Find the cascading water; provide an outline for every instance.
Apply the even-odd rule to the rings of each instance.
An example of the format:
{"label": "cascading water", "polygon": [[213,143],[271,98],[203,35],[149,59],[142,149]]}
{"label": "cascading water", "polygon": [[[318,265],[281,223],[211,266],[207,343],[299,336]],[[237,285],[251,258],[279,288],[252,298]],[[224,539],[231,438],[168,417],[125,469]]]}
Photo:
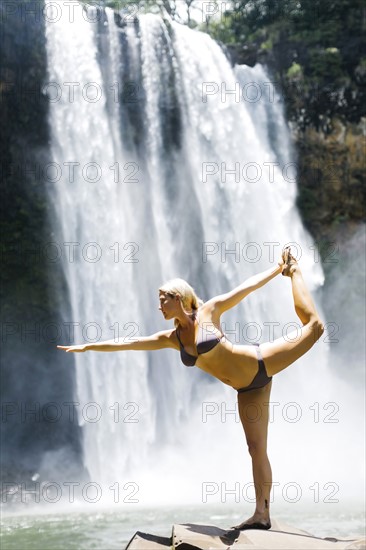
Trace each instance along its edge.
{"label": "cascading water", "polygon": [[[52,16],[56,1],[48,4],[47,43],[50,80],[63,95],[51,103],[50,116],[53,160],[63,173],[49,194],[57,210],[56,230],[65,249],[64,264],[75,324],[75,343],[112,339],[117,335],[148,334],[168,328],[158,310],[158,288],[167,278],[179,276],[189,280],[203,300],[234,287],[248,277],[272,266],[286,243],[293,242],[310,290],[315,291],[324,280],[320,263],[314,263],[314,248],[295,208],[296,187],[291,162],[291,145],[279,99],[254,101],[242,96],[252,81],[261,84],[271,82],[261,66],[232,68],[219,46],[206,35],[152,15],[142,16],[131,25],[120,26],[112,10],[75,9],[72,22],[68,11],[59,3],[61,17]],[[84,462],[91,480],[106,484],[133,479],[139,482],[141,500],[158,500],[179,491],[181,500],[201,500],[201,486],[196,481],[249,480],[251,476],[241,426],[229,416],[222,421],[222,406],[233,409],[237,393],[197,369],[185,369],[173,349],[156,352],[90,353],[75,355],[80,423],[83,427]],[[295,433],[293,423],[272,423],[273,449],[287,449],[273,462],[277,480],[288,480],[290,475],[312,480],[327,468],[336,430],[313,429],[310,405],[333,400],[326,363],[327,345],[320,341],[296,366],[277,376],[271,399],[282,406],[295,401],[309,416]],[[232,342],[268,340],[284,333],[286,323],[300,323],[293,310],[290,282],[279,277],[223,317],[223,326]],[[311,449],[323,449],[312,469],[305,456],[296,455],[305,432],[312,435]],[[221,411],[204,419],[202,411]],[[322,442],[331,436],[325,451]]]}

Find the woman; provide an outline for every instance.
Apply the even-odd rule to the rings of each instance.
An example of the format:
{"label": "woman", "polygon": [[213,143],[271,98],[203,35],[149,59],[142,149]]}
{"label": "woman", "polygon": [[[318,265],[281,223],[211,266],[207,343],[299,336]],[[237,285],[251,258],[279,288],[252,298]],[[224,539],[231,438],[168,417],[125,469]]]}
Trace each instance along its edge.
{"label": "woman", "polygon": [[[271,525],[269,511],[270,494],[272,479],[271,467],[267,455],[268,406],[273,376],[290,365],[310,349],[323,333],[324,328],[303,280],[301,272],[288,246],[284,251],[277,267],[252,277],[231,291],[215,297],[204,303],[198,299],[192,287],[181,279],[172,280],[159,289],[160,310],[166,320],[174,319],[175,328],[159,332],[147,337],[140,337],[128,342],[112,340],[98,343],[74,346],[56,346],[69,352],[134,350],[153,350],[165,348],[172,348],[180,351],[182,362],[187,366],[195,365],[237,390],[239,413],[252,461],[253,474],[256,497],[256,508],[253,516],[234,528],[242,530],[249,529],[269,529]],[[295,310],[302,324],[302,328],[276,340],[258,345],[235,345],[225,338],[220,329],[220,318],[223,313],[236,305],[250,293],[264,285],[280,273],[291,278],[292,288]],[[258,406],[262,413],[256,421],[246,416],[246,411],[249,404]]]}

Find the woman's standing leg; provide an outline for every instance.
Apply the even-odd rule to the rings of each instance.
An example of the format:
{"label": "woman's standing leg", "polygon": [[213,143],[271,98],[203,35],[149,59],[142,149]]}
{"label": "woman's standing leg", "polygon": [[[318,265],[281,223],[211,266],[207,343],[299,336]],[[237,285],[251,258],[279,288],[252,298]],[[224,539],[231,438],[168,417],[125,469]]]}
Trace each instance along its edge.
{"label": "woman's standing leg", "polygon": [[[243,529],[250,526],[254,528],[270,528],[269,502],[272,479],[271,474],[271,469],[267,454],[267,439],[269,402],[271,383],[263,388],[238,394],[239,411],[253,465],[253,474],[256,491],[256,509],[254,515],[236,527]],[[272,376],[290,365],[309,350],[324,332],[324,327],[315,308],[313,301],[305,284],[300,270],[295,259],[289,254],[289,266],[285,270],[285,274],[291,278],[292,290],[295,310],[302,323],[302,328],[274,341],[261,344],[261,351],[268,375]],[[262,412],[261,416],[255,422],[248,414],[250,404]]]}
{"label": "woman's standing leg", "polygon": [[256,528],[270,528],[270,514],[269,509],[272,480],[272,475],[270,463],[267,454],[267,441],[269,414],[269,408],[270,394],[272,381],[264,387],[259,389],[241,393],[238,393],[238,400],[239,412],[252,462],[253,477],[256,497],[256,507],[253,516],[234,528],[244,529],[246,525],[256,524]]}

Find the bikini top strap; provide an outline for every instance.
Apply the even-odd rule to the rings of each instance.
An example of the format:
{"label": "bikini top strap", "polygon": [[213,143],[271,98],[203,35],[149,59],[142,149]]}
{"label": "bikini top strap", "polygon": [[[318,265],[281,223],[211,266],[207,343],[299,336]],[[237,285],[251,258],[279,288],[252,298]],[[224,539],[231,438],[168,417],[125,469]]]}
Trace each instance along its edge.
{"label": "bikini top strap", "polygon": [[181,347],[183,347],[183,345],[179,336],[178,327],[176,329],[176,335],[180,344]]}
{"label": "bikini top strap", "polygon": [[[176,334],[179,341],[182,346],[183,346],[183,345],[179,336],[178,327],[176,329]],[[198,314],[196,309],[194,312],[194,319],[197,319],[197,323],[198,321]]]}

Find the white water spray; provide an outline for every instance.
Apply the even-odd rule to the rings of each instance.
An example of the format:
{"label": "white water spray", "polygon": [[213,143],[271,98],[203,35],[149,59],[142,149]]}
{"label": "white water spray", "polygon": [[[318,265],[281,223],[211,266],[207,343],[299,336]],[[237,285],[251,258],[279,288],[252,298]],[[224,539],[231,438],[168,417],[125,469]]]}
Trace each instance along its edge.
{"label": "white water spray", "polygon": [[[296,186],[291,164],[289,135],[279,100],[254,102],[226,91],[241,90],[253,80],[265,91],[266,74],[262,67],[232,69],[219,46],[206,35],[150,15],[139,18],[139,25],[119,28],[110,9],[102,23],[93,9],[83,13],[80,7],[71,23],[64,9],[61,20],[46,25],[50,81],[58,83],[64,96],[50,105],[53,161],[62,168],[62,175],[49,193],[59,215],[55,223],[61,243],[70,243],[64,263],[74,320],[78,324],[74,342],[111,339],[117,335],[148,334],[168,328],[158,312],[158,286],[167,279],[179,275],[192,283],[203,300],[230,289],[248,277],[275,264],[283,246],[292,241],[310,290],[315,291],[324,281],[320,264],[314,262],[314,244],[304,229],[295,206]],[[75,355],[77,379],[76,393],[83,430],[84,462],[91,479],[104,485],[133,479],[139,486],[141,502],[170,500],[179,491],[181,501],[201,501],[203,484],[252,480],[241,427],[234,415],[222,416],[222,410],[234,406],[237,393],[196,369],[186,369],[173,349],[156,352],[90,353]],[[329,457],[336,454],[337,424],[314,423],[314,414],[324,415],[323,405],[332,400],[332,386],[326,365],[327,345],[322,340],[293,367],[275,377],[272,397],[281,416],[274,415],[270,443],[276,479],[283,484],[295,475],[305,488],[317,480],[329,482]],[[286,323],[300,323],[293,310],[290,281],[279,277],[224,316],[223,325],[231,341],[265,341],[286,333]],[[301,424],[294,423],[287,404],[295,402],[302,409]],[[208,403],[220,412],[202,419]],[[72,103],[66,83],[77,83]],[[321,410],[310,409],[317,402]]]}

